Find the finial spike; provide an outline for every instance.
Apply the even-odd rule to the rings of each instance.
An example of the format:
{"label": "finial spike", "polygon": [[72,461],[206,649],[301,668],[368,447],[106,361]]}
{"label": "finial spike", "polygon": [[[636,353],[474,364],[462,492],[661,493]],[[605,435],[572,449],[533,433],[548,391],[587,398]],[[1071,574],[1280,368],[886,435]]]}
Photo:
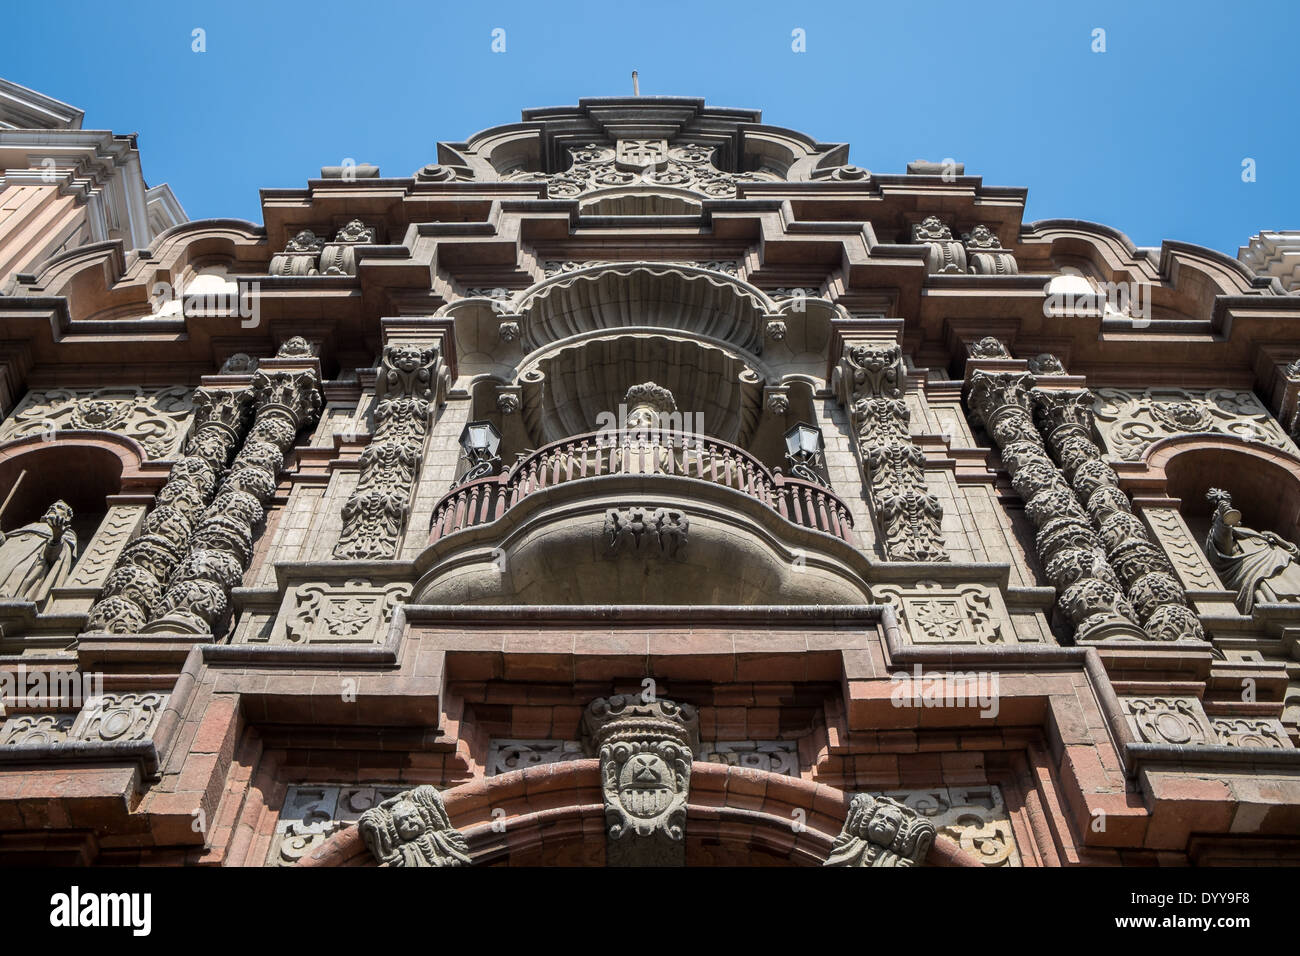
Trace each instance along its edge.
{"label": "finial spike", "polygon": [[638,73],[635,69],[632,73],[633,90],[634,96],[639,96],[639,86]]}

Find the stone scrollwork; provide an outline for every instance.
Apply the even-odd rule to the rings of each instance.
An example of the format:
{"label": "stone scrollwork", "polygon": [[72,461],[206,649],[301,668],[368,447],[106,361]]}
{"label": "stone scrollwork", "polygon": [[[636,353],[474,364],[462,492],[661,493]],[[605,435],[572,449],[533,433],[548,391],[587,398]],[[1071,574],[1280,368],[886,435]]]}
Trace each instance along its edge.
{"label": "stone scrollwork", "polygon": [[357,275],[356,246],[376,243],[376,229],[365,225],[361,220],[354,219],[339,229],[333,241],[322,248],[319,265],[319,270],[322,275],[334,275],[353,276]]}
{"label": "stone scrollwork", "polygon": [[1199,390],[1163,386],[1137,390],[1104,388],[1096,389],[1097,403],[1093,410],[1102,440],[1110,454],[1125,460],[1139,460],[1150,446],[1161,439],[1188,434],[1221,434],[1263,444],[1294,454],[1295,446],[1281,426],[1252,392],[1222,388]]}
{"label": "stone scrollwork", "polygon": [[949,837],[965,851],[986,867],[1020,867],[1021,862],[1009,814],[999,786],[989,785],[941,787],[917,790],[888,791],[883,795],[903,804],[934,825],[939,834]]}
{"label": "stone scrollwork", "polygon": [[647,702],[631,694],[593,700],[584,714],[581,730],[585,749],[599,759],[606,818],[606,860],[610,866],[684,865],[686,810],[693,754],[698,748],[698,717],[693,707],[661,699]]}
{"label": "stone scrollwork", "polygon": [[889,797],[860,793],[853,797],[841,832],[836,838],[824,866],[862,867],[913,867],[924,863],[936,837],[936,827],[912,808]]}
{"label": "stone scrollwork", "polygon": [[358,826],[365,843],[381,867],[442,867],[472,864],[468,846],[462,834],[452,826],[438,791],[430,785],[421,785],[385,800],[361,815]]}
{"label": "stone scrollwork", "polygon": [[380,588],[358,578],[340,586],[313,583],[296,588],[286,601],[286,612],[281,625],[273,629],[268,639],[271,644],[313,645],[368,645],[382,641],[397,604],[410,594],[410,584],[394,583]]}
{"label": "stone scrollwork", "polygon": [[1121,704],[1133,728],[1141,740],[1150,743],[1177,745],[1210,745],[1218,743],[1218,737],[1203,709],[1199,700],[1194,697],[1172,696],[1121,698]]}
{"label": "stone scrollwork", "polygon": [[978,224],[968,233],[964,233],[962,237],[972,273],[990,275],[1017,275],[1018,266],[1013,254],[1007,250],[1003,249],[996,234],[984,224]]}
{"label": "stone scrollwork", "polygon": [[109,431],[132,438],[141,444],[150,459],[167,459],[174,453],[184,437],[188,421],[194,410],[190,389],[182,386],[155,388],[136,386],[112,386],[98,389],[51,389],[29,392],[15,411],[0,426],[0,442],[35,435],[55,438],[58,431],[71,429]]}
{"label": "stone scrollwork", "polygon": [[269,372],[259,370],[253,378],[254,419],[242,446],[223,478],[210,507],[202,511],[179,568],[158,603],[146,631],[217,634],[229,618],[229,592],[238,585],[251,560],[253,538],[274,495],[280,470],[300,428],[315,420],[321,406],[317,373],[311,369],[279,369]]}
{"label": "stone scrollwork", "polygon": [[1292,749],[1289,737],[1281,722],[1275,718],[1255,718],[1215,717],[1210,720],[1217,737],[1217,743],[1226,746],[1262,748],[1269,749]]}
{"label": "stone scrollwork", "polygon": [[[963,584],[946,587],[935,581],[922,580],[910,588],[885,584],[873,587],[873,594],[883,603],[892,605],[898,610],[900,621],[911,642],[917,645],[941,644],[994,645],[1018,643],[1020,639],[1011,625],[997,591],[979,584]],[[1036,639],[1037,635],[1030,634],[1026,637]]]}
{"label": "stone scrollwork", "polygon": [[319,274],[319,262],[321,253],[325,245],[325,239],[316,236],[311,229],[303,229],[288,241],[283,251],[272,257],[268,269],[268,274],[275,276],[306,276]]}
{"label": "stone scrollwork", "polygon": [[69,735],[70,739],[106,742],[142,740],[150,736],[157,724],[168,698],[166,693],[122,693],[105,695],[89,702],[78,717]]}
{"label": "stone scrollwork", "polygon": [[345,559],[381,559],[394,557],[409,513],[409,501],[420,467],[439,384],[440,360],[439,349],[408,344],[386,346],[376,385],[376,398],[373,414],[375,436],[360,458],[361,471],[356,489],[343,507],[343,528],[333,556]]}
{"label": "stone scrollwork", "polygon": [[875,514],[881,526],[887,559],[895,561],[948,561],[941,530],[942,507],[926,486],[924,453],[910,438],[910,413],[903,398],[905,369],[899,344],[860,344],[848,346],[836,372],[842,398],[850,413],[861,462],[867,473]]}
{"label": "stone scrollwork", "polygon": [[251,389],[217,389],[199,388],[194,390],[195,424],[181,457],[172,467],[166,484],[158,493],[154,509],[145,517],[142,532],[121,550],[113,570],[107,576],[96,604],[91,608],[85,630],[118,633],[139,632],[149,620],[175,570],[187,553],[190,539],[213,498],[218,474],[223,472],[248,425],[254,396]]}

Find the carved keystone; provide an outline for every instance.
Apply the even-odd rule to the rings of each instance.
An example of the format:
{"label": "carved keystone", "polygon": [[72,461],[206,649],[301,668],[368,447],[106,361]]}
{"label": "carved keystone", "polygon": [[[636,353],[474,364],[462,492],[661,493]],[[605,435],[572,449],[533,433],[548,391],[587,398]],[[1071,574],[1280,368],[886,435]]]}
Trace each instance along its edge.
{"label": "carved keystone", "polygon": [[891,798],[862,793],[854,796],[840,834],[835,840],[824,866],[865,867],[912,867],[923,864],[937,834],[934,825],[920,816],[917,811]]}
{"label": "carved keystone", "polygon": [[686,809],[693,753],[699,750],[697,713],[692,706],[661,699],[647,702],[635,695],[617,695],[592,701],[584,714],[581,730],[585,750],[599,758],[607,828],[607,866],[683,866],[685,861]]}

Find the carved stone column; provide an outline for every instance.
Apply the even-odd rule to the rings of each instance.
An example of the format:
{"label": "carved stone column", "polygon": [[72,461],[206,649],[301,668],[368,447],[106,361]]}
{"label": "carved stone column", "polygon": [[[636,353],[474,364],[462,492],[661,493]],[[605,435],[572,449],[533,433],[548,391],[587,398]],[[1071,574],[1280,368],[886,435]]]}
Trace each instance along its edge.
{"label": "carved stone column", "polygon": [[[189,540],[189,549],[145,629],[149,632],[217,634],[226,622],[229,591],[239,583],[251,560],[254,534],[273,498],[280,470],[300,428],[315,420],[321,404],[317,373],[309,368],[266,370],[275,361],[265,362],[253,378],[254,421],[238,454]],[[295,346],[291,339],[280,354]]]}
{"label": "carved stone column", "polygon": [[900,345],[881,343],[850,344],[842,356],[837,376],[841,400],[848,408],[861,462],[868,478],[874,511],[883,534],[886,558],[896,561],[948,561],[941,530],[942,506],[926,487],[923,452],[910,438],[910,413],[903,398],[905,371]]}
{"label": "carved stone column", "polygon": [[1161,548],[1151,540],[1141,519],[1134,514],[1127,494],[1119,488],[1117,473],[1103,460],[1101,449],[1090,439],[1093,433],[1092,406],[1095,398],[1089,389],[1053,389],[1033,388],[1030,393],[1036,422],[1079,500],[1084,502],[1093,526],[1098,532],[1111,568],[1115,571],[1149,638],[1160,641],[1204,640],[1204,633],[1197,615],[1188,605],[1186,596]]}
{"label": "carved stone column", "polygon": [[936,838],[936,830],[933,824],[919,815],[917,811],[891,798],[862,793],[854,796],[840,834],[835,840],[824,866],[851,867],[913,867],[923,864]]}
{"label": "carved stone column", "polygon": [[618,695],[591,701],[582,720],[582,738],[587,754],[599,757],[607,827],[606,861],[609,866],[684,866],[686,811],[693,754],[699,750],[697,713],[693,707],[662,699],[648,702],[635,695]]}
{"label": "carved stone column", "polygon": [[343,508],[343,528],[333,556],[344,559],[384,559],[394,557],[409,514],[411,496],[421,465],[436,399],[439,349],[406,344],[386,346],[377,379],[373,439],[360,456],[360,476],[355,490]]}
{"label": "carved stone column", "polygon": [[1136,624],[1136,613],[1126,599],[1088,516],[1064,475],[1049,455],[1031,414],[1030,390],[1035,382],[1029,373],[994,373],[978,370],[972,373],[968,402],[973,420],[982,424],[999,449],[1016,491],[1024,499],[1026,512],[1037,530],[1035,544],[1042,566],[1058,594],[1058,606],[1074,627],[1076,641],[1141,640],[1146,637]]}
{"label": "carved stone column", "polygon": [[167,482],[157,495],[156,505],[144,520],[144,532],[124,548],[104,583],[97,603],[91,608],[85,631],[138,632],[149,619],[175,569],[185,555],[191,535],[211,501],[219,474],[224,470],[247,428],[253,396],[251,389],[196,388],[193,397],[196,419],[194,429],[185,447],[184,456],[173,465]]}

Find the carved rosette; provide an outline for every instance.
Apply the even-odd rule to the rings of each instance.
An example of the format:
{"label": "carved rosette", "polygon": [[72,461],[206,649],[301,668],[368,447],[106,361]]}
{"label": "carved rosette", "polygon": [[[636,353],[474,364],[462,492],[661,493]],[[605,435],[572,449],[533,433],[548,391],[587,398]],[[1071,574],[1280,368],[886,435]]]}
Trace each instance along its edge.
{"label": "carved rosette", "polygon": [[840,834],[836,838],[824,866],[857,867],[913,867],[923,864],[935,840],[936,830],[932,822],[925,819],[914,809],[890,797],[862,793],[854,796]]}
{"label": "carved rosette", "polygon": [[394,556],[409,513],[409,501],[421,465],[437,388],[439,350],[408,344],[386,346],[376,384],[373,440],[360,457],[360,477],[356,489],[343,507],[343,528],[333,556],[345,559],[386,559]]}
{"label": "carved rosette", "polygon": [[898,561],[948,561],[941,532],[942,506],[926,487],[923,452],[910,440],[910,413],[903,398],[905,371],[901,349],[897,344],[861,344],[849,346],[842,358],[838,374],[843,399],[849,410],[860,458],[868,477],[874,511],[881,528],[887,559]]}
{"label": "carved rosette", "polygon": [[[1049,453],[1033,420],[1031,394],[1035,380],[1030,374],[973,372],[967,403],[973,419],[984,428],[1000,450],[1014,488],[1026,504],[1026,513],[1037,529],[1035,544],[1042,566],[1058,594],[1058,606],[1074,629],[1076,640],[1143,639],[1145,635],[1136,625],[1136,613],[1125,597],[1081,500]],[[1078,469],[1084,469],[1084,481],[1095,481],[1096,467],[1070,458],[1076,469],[1068,473],[1078,476]]]}
{"label": "carved rosette", "polygon": [[274,496],[278,474],[300,428],[314,421],[321,404],[316,371],[308,369],[256,372],[253,381],[254,420],[245,441],[225,475],[210,506],[203,511],[188,542],[183,561],[143,630],[150,632],[217,634],[225,625],[229,609],[229,593],[239,583],[251,560],[254,534]]}
{"label": "carved rosette", "polygon": [[167,482],[158,494],[155,507],[145,519],[142,533],[125,548],[107,578],[95,605],[91,608],[85,630],[130,633],[142,629],[160,601],[174,570],[186,555],[190,539],[212,497],[220,473],[224,470],[250,421],[253,391],[197,388],[192,400],[196,410],[195,426],[184,449],[185,456],[173,465]]}
{"label": "carved rosette", "polygon": [[606,861],[610,866],[684,865],[686,810],[693,752],[698,750],[698,718],[694,707],[661,699],[647,702],[634,695],[617,695],[592,701],[583,716],[582,735],[586,753],[599,757],[607,827]]}
{"label": "carved rosette", "polygon": [[1142,521],[1133,512],[1128,496],[1118,486],[1118,474],[1103,460],[1101,449],[1092,441],[1094,396],[1089,389],[1032,389],[1029,394],[1037,423],[1079,501],[1085,503],[1087,515],[1105,551],[1108,560],[1149,638],[1160,641],[1204,640],[1204,631],[1162,549],[1151,539]]}

